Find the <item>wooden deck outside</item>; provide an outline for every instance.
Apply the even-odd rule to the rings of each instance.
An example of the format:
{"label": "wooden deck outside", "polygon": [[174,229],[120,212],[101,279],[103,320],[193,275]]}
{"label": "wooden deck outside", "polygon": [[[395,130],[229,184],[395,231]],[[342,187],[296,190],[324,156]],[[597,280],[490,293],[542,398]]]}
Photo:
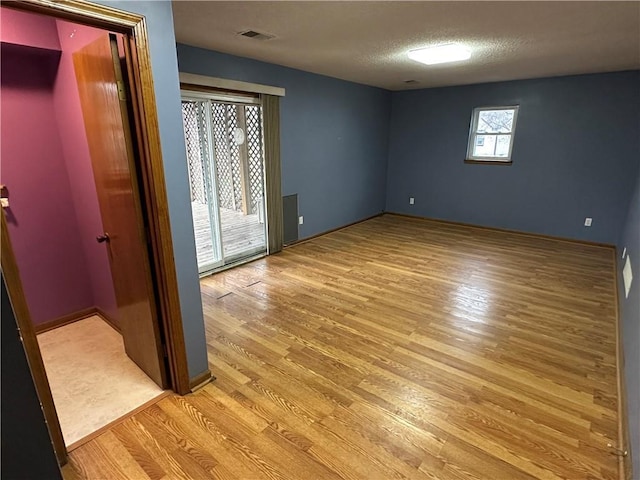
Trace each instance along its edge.
{"label": "wooden deck outside", "polygon": [[[259,221],[258,215],[244,215],[240,212],[220,208],[224,256],[226,260],[239,258],[256,253],[265,246],[265,225]],[[210,264],[214,261],[214,252],[211,236],[209,212],[206,204],[193,202],[192,207],[197,254],[198,266]]]}

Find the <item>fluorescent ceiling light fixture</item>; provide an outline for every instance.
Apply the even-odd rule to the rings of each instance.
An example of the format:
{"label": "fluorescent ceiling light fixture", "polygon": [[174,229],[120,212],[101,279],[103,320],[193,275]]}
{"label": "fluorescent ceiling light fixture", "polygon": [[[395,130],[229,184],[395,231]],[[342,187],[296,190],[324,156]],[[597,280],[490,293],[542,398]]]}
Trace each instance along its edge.
{"label": "fluorescent ceiling light fixture", "polygon": [[467,60],[471,57],[471,53],[469,49],[461,45],[454,43],[412,50],[407,53],[410,59],[429,65]]}

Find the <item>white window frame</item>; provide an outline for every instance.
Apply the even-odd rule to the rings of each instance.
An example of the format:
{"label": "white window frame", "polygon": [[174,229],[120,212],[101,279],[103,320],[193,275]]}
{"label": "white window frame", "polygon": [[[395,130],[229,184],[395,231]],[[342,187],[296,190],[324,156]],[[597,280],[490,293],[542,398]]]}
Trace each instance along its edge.
{"label": "white window frame", "polygon": [[[473,109],[466,158],[468,160],[482,162],[493,162],[512,163],[512,153],[514,142],[518,113],[519,109],[519,105],[512,105],[510,106],[491,106],[477,107]],[[487,111],[494,111],[496,110],[514,110],[514,115],[511,132],[509,133],[495,133],[477,132],[480,112]],[[509,149],[508,156],[504,157],[492,156],[474,156],[473,153],[474,146],[478,135],[510,136],[511,138]]]}

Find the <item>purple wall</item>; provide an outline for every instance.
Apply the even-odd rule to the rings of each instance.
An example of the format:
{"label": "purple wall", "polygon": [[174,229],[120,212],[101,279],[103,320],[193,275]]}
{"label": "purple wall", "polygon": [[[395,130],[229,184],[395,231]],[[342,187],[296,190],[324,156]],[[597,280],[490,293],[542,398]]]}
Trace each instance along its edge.
{"label": "purple wall", "polygon": [[41,323],[92,306],[93,301],[84,255],[79,240],[79,233],[61,144],[56,125],[52,89],[53,79],[49,61],[42,59],[59,57],[59,52],[21,47],[3,44],[1,55],[2,77],[1,117],[2,125],[1,134],[2,182],[9,188],[10,208],[6,210],[10,235],[15,251],[26,297],[34,323]]}
{"label": "purple wall", "polygon": [[64,21],[56,20],[57,27],[62,53],[53,92],[56,117],[71,187],[71,192],[77,218],[80,238],[86,261],[93,297],[93,304],[107,313],[111,319],[117,321],[117,308],[106,244],[98,244],[94,238],[101,233],[103,228],[86,135],[73,63],[72,53],[106,33],[101,30]]}
{"label": "purple wall", "polygon": [[34,323],[38,324],[97,305],[115,319],[117,311],[106,248],[95,241],[95,236],[103,231],[71,53],[95,39],[102,31],[40,16],[2,8],[2,93],[1,104],[2,124],[1,139],[2,173],[0,181],[8,186],[11,206],[6,210],[11,238],[15,249],[26,297]]}
{"label": "purple wall", "polygon": [[0,10],[0,26],[2,42],[35,47],[53,50],[60,50],[60,46],[58,34],[55,21],[42,16],[32,14],[18,11],[3,7]]}

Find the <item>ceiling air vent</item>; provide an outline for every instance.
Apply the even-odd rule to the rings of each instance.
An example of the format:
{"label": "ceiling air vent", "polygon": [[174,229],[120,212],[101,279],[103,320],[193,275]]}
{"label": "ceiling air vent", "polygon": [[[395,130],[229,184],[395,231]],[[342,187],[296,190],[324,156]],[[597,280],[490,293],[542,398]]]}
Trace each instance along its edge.
{"label": "ceiling air vent", "polygon": [[243,31],[238,33],[238,35],[257,40],[269,40],[275,37],[273,36],[275,35],[271,35],[259,32],[252,30],[246,30],[248,31]]}

